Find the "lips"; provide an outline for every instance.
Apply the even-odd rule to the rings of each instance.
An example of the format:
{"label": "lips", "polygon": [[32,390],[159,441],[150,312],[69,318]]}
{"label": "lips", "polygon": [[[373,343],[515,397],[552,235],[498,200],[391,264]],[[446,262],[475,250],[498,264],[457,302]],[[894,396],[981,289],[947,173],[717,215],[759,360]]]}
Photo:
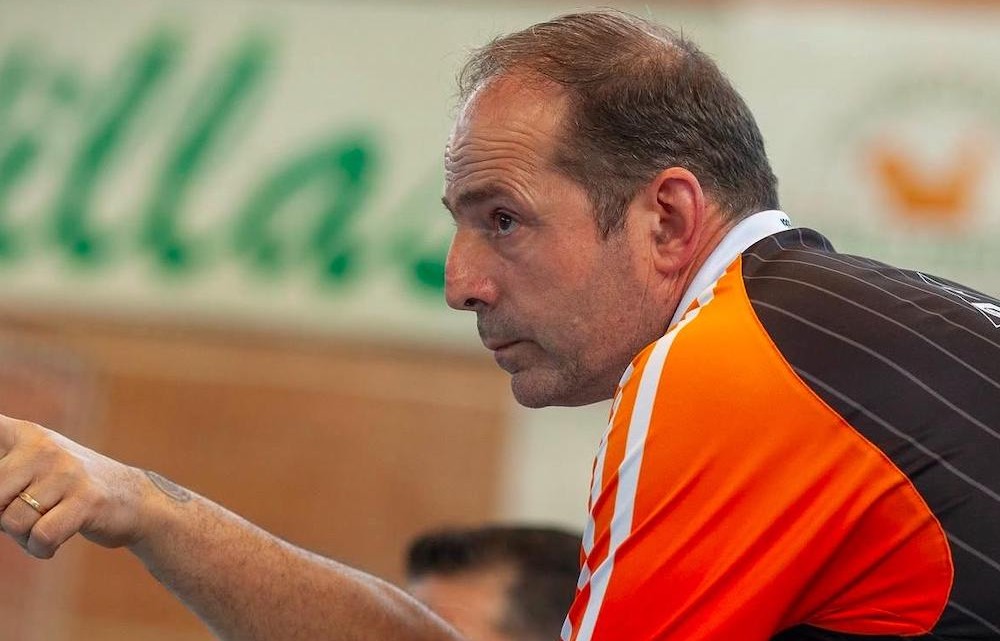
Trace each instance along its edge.
{"label": "lips", "polygon": [[496,338],[484,338],[483,343],[486,348],[492,351],[494,360],[500,368],[512,374],[519,369],[516,356],[517,352],[513,348],[522,343],[522,339]]}
{"label": "lips", "polygon": [[516,347],[524,342],[520,340],[506,341],[484,341],[485,345],[492,350],[494,359],[499,367],[510,374],[514,374],[524,366],[522,360],[524,355],[519,353]]}
{"label": "lips", "polygon": [[522,341],[518,339],[483,339],[483,344],[488,350],[497,351],[515,344]]}

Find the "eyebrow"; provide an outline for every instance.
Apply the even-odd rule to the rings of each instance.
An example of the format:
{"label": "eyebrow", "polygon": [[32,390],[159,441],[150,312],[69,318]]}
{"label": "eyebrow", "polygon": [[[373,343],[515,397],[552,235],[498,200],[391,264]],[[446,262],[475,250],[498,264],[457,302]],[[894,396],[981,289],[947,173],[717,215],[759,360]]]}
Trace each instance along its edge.
{"label": "eyebrow", "polygon": [[508,188],[498,184],[490,184],[485,186],[464,191],[460,193],[455,202],[454,206],[449,202],[446,196],[442,196],[442,202],[446,209],[454,215],[458,214],[456,210],[464,208],[472,207],[488,201],[511,196],[513,192]]}

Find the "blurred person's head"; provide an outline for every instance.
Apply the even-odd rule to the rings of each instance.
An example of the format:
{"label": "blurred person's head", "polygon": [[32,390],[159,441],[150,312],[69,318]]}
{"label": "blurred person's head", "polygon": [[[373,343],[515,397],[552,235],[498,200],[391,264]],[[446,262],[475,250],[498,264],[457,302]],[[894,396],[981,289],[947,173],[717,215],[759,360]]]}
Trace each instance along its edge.
{"label": "blurred person's head", "polygon": [[551,641],[558,638],[564,620],[573,599],[579,574],[580,535],[553,528],[506,526],[489,526],[480,528],[446,529],[421,535],[411,543],[406,556],[407,587],[411,594],[452,625],[471,641]]}
{"label": "blurred person's head", "polygon": [[446,269],[447,302],[455,308],[476,311],[480,335],[500,366],[511,374],[513,395],[525,406],[580,405],[611,398],[622,373],[637,352],[664,333],[685,289],[710,248],[733,223],[753,213],[777,207],[776,181],[766,157],[762,136],[746,104],[710,58],[680,34],[633,16],[610,10],[568,15],[498,38],[474,53],[458,77],[461,108],[447,148],[445,202],[458,222]]}

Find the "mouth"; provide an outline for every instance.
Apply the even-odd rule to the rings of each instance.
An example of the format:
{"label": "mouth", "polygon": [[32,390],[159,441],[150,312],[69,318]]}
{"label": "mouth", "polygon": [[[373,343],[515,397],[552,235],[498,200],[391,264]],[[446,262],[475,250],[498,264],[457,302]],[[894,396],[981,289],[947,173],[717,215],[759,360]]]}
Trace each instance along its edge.
{"label": "mouth", "polygon": [[517,339],[511,340],[485,339],[484,338],[483,343],[488,350],[496,352],[503,350],[516,344],[523,341]]}
{"label": "mouth", "polygon": [[518,356],[517,346],[525,342],[519,339],[513,340],[506,340],[484,340],[483,342],[486,347],[492,351],[494,360],[499,367],[510,374],[514,374],[524,364],[520,362],[524,355]]}

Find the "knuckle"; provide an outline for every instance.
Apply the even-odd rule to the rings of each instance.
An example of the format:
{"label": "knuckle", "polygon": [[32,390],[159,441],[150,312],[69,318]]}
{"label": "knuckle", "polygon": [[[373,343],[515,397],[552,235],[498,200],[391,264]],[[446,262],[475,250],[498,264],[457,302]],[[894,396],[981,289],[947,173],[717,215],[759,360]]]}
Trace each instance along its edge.
{"label": "knuckle", "polygon": [[55,550],[58,546],[59,535],[51,527],[41,526],[36,526],[31,533],[29,544],[32,554],[41,558],[51,558],[54,554]]}
{"label": "knuckle", "polygon": [[98,489],[91,488],[85,495],[85,504],[90,512],[94,513],[104,511],[109,504],[109,499],[106,494],[97,490]]}
{"label": "knuckle", "polygon": [[61,449],[51,441],[41,437],[36,443],[35,448],[35,456],[37,461],[53,467],[59,463],[62,453]]}
{"label": "knuckle", "polygon": [[32,422],[26,420],[20,419],[10,419],[10,424],[14,426],[15,429],[22,432],[30,432],[37,431],[41,427]]}
{"label": "knuckle", "polygon": [[32,443],[36,443],[45,437],[45,430],[40,425],[24,420],[15,420],[15,429],[19,436],[21,441]]}
{"label": "knuckle", "polygon": [[74,459],[64,457],[59,459],[53,463],[53,474],[58,481],[67,486],[79,483],[85,481],[85,475],[82,466]]}
{"label": "knuckle", "polygon": [[29,530],[29,524],[23,519],[14,514],[8,508],[0,518],[0,528],[9,535],[16,538],[25,536]]}

